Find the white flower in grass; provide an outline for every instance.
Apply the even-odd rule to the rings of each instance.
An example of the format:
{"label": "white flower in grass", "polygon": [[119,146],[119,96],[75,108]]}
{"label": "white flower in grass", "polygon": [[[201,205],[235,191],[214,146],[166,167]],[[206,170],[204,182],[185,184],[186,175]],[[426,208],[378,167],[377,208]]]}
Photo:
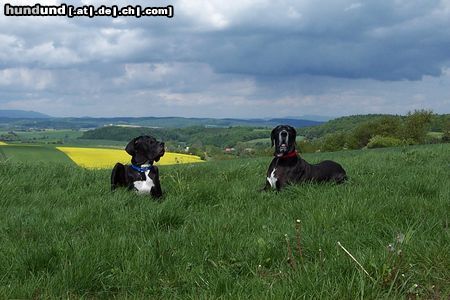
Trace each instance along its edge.
{"label": "white flower in grass", "polygon": [[394,252],[395,250],[395,248],[393,244],[388,244],[387,249],[389,250],[387,251]]}

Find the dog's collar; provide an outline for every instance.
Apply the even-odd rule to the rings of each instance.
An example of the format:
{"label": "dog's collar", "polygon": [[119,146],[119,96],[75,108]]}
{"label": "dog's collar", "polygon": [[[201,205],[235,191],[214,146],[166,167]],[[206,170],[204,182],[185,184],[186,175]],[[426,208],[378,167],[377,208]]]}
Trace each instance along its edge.
{"label": "dog's collar", "polygon": [[277,157],[282,159],[295,157],[297,156],[297,151],[295,150],[292,151],[282,156],[279,157]]}
{"label": "dog's collar", "polygon": [[140,166],[137,166],[132,164],[131,167],[135,170],[141,172],[145,172],[151,170],[153,166],[149,164],[145,164]]}

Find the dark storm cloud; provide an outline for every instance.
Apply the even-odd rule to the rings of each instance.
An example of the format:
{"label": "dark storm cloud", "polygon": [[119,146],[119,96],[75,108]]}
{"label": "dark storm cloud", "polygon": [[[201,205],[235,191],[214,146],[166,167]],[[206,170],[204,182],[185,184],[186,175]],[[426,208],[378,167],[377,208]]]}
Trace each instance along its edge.
{"label": "dark storm cloud", "polygon": [[333,5],[318,5],[296,8],[298,18],[289,19],[280,12],[278,22],[270,19],[270,15],[277,12],[264,10],[259,13],[254,11],[259,17],[254,17],[218,32],[199,34],[191,37],[200,44],[194,44],[196,59],[204,59],[219,72],[242,73],[259,76],[266,75],[289,76],[303,74],[349,78],[371,78],[379,80],[420,80],[424,75],[439,76],[448,63],[450,56],[450,38],[449,29],[450,21],[448,9],[437,1],[418,2],[414,5],[399,1],[366,1],[359,4],[340,1]]}

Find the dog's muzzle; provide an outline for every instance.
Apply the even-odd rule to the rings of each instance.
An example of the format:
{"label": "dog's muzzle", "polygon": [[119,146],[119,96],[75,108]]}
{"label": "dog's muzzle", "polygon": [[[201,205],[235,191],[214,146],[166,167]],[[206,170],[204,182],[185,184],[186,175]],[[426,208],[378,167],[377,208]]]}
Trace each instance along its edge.
{"label": "dog's muzzle", "polygon": [[279,148],[279,152],[286,152],[288,148],[288,144],[289,136],[287,131],[286,130],[282,130],[279,134],[279,139],[280,143]]}
{"label": "dog's muzzle", "polygon": [[288,153],[288,147],[287,143],[282,142],[282,144],[281,142],[278,148],[278,152],[277,150],[276,156],[279,157],[283,156],[287,151]]}

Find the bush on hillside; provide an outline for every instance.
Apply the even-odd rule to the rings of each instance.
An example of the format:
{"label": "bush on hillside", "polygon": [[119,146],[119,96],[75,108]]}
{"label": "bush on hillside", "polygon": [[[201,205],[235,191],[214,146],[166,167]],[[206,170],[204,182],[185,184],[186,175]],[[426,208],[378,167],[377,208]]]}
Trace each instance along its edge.
{"label": "bush on hillside", "polygon": [[431,134],[430,133],[426,135],[424,140],[424,144],[437,144],[442,143],[442,140],[443,136]]}
{"label": "bush on hillside", "polygon": [[411,139],[415,141],[415,143],[419,144],[424,143],[426,136],[430,126],[433,114],[431,111],[423,110],[416,110],[416,111],[408,113],[406,118],[403,123],[403,127],[400,136],[403,139]]}
{"label": "bush on hillside", "polygon": [[370,139],[377,135],[382,136],[398,137],[401,130],[401,121],[399,117],[395,116],[386,116],[378,119],[367,122],[360,125],[349,135],[348,140],[348,147],[352,149],[360,149],[364,147],[369,143]]}
{"label": "bush on hillside", "polygon": [[304,139],[304,140],[297,142],[297,148],[300,153],[313,153],[318,151],[319,149],[320,151],[320,145],[318,145],[318,143],[314,141]]}
{"label": "bush on hillside", "polygon": [[441,141],[445,143],[449,143],[450,141],[450,132],[447,131],[447,133],[446,131],[442,137]]}
{"label": "bush on hillside", "polygon": [[367,123],[364,123],[359,126],[349,135],[348,140],[348,147],[351,149],[360,149],[366,146],[370,139],[373,135],[372,129],[373,129],[371,122]]}
{"label": "bush on hillside", "polygon": [[346,134],[341,132],[337,132],[339,133],[331,134],[327,134],[324,138],[321,146],[321,150],[324,151],[329,152],[342,150],[342,149],[346,148],[347,138]]}
{"label": "bush on hillside", "polygon": [[442,142],[448,143],[449,141],[450,143],[450,118],[446,120],[444,125],[443,126],[443,131]]}
{"label": "bush on hillside", "polygon": [[377,135],[373,137],[372,137],[367,145],[367,148],[371,149],[372,148],[378,148],[393,147],[400,146],[405,144],[405,142],[397,138],[378,135]]}

